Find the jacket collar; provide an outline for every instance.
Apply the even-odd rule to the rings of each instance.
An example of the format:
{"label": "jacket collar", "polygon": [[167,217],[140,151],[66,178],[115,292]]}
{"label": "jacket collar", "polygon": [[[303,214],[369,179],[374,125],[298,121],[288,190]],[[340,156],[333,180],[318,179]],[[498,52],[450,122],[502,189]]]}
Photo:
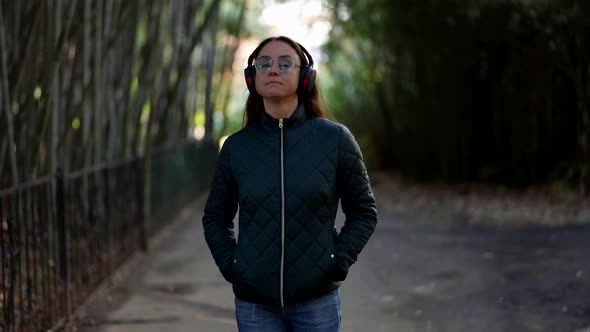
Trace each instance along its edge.
{"label": "jacket collar", "polygon": [[[283,119],[283,129],[287,130],[298,127],[300,124],[304,122],[307,116],[304,108],[302,104],[300,104],[293,114],[288,118]],[[279,128],[279,119],[272,118],[267,112],[262,112],[261,119],[261,123],[263,127],[268,130],[277,129]]]}

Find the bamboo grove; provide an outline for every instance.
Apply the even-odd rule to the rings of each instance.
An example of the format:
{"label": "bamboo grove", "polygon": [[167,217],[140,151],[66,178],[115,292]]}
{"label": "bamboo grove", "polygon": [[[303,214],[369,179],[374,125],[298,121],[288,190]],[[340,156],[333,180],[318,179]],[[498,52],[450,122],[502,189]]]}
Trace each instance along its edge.
{"label": "bamboo grove", "polygon": [[40,176],[54,174],[57,168],[77,170],[109,160],[121,160],[149,153],[153,148],[185,140],[193,134],[197,112],[205,113],[205,138],[211,137],[213,128],[212,119],[216,101],[222,99],[230,81],[231,65],[237,47],[246,4],[242,1],[186,0],[164,1],[131,0],[127,1],[57,0],[50,1],[34,0],[30,1],[1,1],[0,6],[0,102],[0,188],[12,186]]}
{"label": "bamboo grove", "polygon": [[522,186],[562,183],[588,194],[590,187],[590,2],[581,0],[528,1],[504,0],[437,1],[383,0],[351,1],[332,0],[333,28],[326,50],[329,56],[328,66],[335,82],[328,90],[329,99],[338,118],[348,123],[361,137],[368,158],[373,167],[398,169],[406,176],[421,180],[464,183],[481,182]]}

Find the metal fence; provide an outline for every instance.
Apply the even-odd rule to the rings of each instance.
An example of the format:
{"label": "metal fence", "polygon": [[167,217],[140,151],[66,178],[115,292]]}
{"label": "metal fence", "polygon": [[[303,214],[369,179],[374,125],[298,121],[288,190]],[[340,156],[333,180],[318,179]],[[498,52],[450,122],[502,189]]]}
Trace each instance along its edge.
{"label": "metal fence", "polygon": [[199,144],[185,143],[185,144],[168,147],[154,151],[151,174],[151,205],[152,215],[149,221],[148,233],[152,234],[168,223],[169,217],[173,214],[192,197],[207,190],[210,184],[218,149],[217,144]]}
{"label": "metal fence", "polygon": [[146,241],[147,237],[163,227],[174,218],[174,211],[208,187],[217,150],[214,146],[192,142],[160,150],[152,156],[151,187],[154,222],[147,230],[143,212],[143,160],[139,159],[123,162],[104,164],[69,174],[59,173],[53,177],[48,177],[0,191],[0,331],[42,331],[58,325],[67,319],[75,308],[82,303],[101,282]]}
{"label": "metal fence", "polygon": [[2,316],[0,326],[3,331],[25,330],[32,326],[49,326],[51,317],[65,316],[66,309],[61,298],[65,298],[65,289],[64,276],[60,274],[60,266],[64,257],[60,257],[59,236],[57,219],[55,215],[55,196],[53,192],[53,179],[46,178],[0,193],[0,228],[1,268],[0,272],[1,286],[0,296],[2,309]]}

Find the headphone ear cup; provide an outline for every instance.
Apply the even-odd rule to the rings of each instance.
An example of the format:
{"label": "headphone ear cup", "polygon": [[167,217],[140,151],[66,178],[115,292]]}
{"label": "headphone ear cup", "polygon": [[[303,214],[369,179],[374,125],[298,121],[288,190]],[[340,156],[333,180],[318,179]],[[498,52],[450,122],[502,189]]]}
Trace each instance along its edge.
{"label": "headphone ear cup", "polygon": [[308,95],[312,91],[315,84],[316,74],[316,70],[308,66],[302,66],[301,68],[300,79],[298,89],[300,95],[304,96]]}
{"label": "headphone ear cup", "polygon": [[247,87],[250,92],[253,93],[255,92],[255,77],[256,73],[255,69],[253,65],[250,65],[244,69],[244,74]]}

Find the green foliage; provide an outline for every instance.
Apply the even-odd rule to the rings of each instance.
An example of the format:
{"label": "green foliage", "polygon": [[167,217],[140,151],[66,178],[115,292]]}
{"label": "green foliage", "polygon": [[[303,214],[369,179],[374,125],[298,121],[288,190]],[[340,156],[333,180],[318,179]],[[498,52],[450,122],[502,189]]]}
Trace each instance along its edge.
{"label": "green foliage", "polygon": [[334,0],[329,2],[334,16],[330,42],[324,47],[329,57],[327,64],[332,77],[325,92],[334,114],[361,136],[368,159],[373,167],[398,169],[407,176],[418,179],[450,181],[481,181],[523,185],[547,181],[560,176],[560,165],[588,164],[590,123],[583,120],[588,114],[590,83],[589,77],[590,5],[583,1],[448,1],[370,0],[364,1]]}

